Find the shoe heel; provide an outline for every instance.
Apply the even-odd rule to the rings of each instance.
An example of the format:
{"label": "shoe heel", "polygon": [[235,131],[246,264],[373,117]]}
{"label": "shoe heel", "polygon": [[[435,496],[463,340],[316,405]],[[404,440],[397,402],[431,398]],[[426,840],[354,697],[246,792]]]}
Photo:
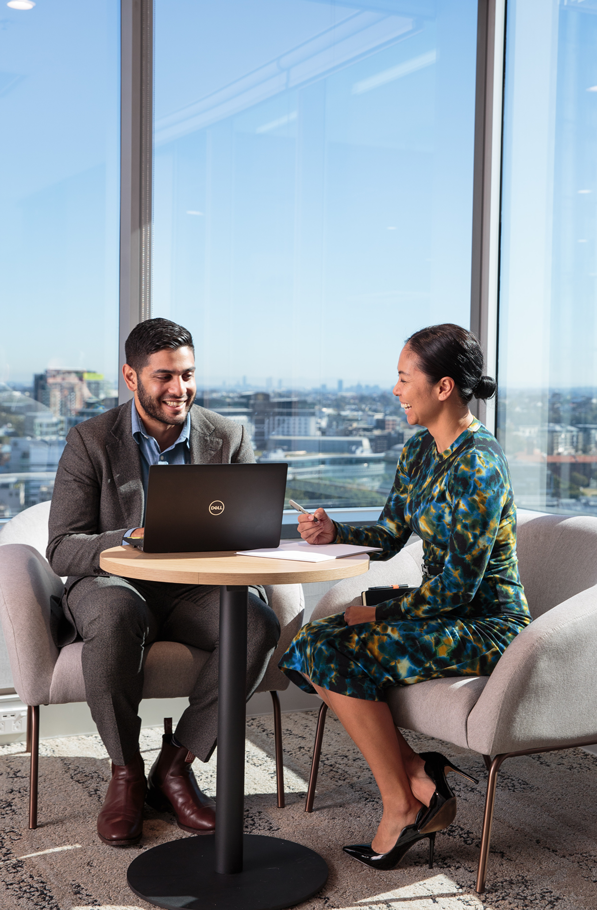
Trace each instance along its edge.
{"label": "shoe heel", "polygon": [[457,802],[455,797],[451,797],[442,804],[438,811],[437,810],[426,825],[424,819],[422,824],[419,828],[420,833],[426,835],[431,835],[436,832],[448,827],[454,820],[457,810]]}
{"label": "shoe heel", "polygon": [[475,778],[462,770],[456,766],[448,760],[446,760],[447,766],[453,771],[459,774],[472,783],[478,785],[479,781]]}
{"label": "shoe heel", "polygon": [[433,869],[434,856],[435,840],[436,834],[434,832],[429,835],[429,858],[428,856],[429,869]]}

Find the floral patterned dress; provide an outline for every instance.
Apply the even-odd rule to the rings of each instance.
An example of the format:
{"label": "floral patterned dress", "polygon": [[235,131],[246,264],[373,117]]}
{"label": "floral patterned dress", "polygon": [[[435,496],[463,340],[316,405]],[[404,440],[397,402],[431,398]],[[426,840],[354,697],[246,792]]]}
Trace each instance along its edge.
{"label": "floral patterned dress", "polygon": [[304,676],[322,688],[361,699],[384,700],[387,687],[415,683],[437,677],[490,674],[506,647],[531,619],[519,576],[516,552],[516,511],[506,459],[497,441],[476,418],[446,451],[439,453],[430,434],[425,429],[411,438],[403,449],[390,495],[375,527],[357,528],[337,523],[337,542],[381,546],[382,551],[371,558],[389,559],[401,550],[413,532],[423,539],[424,573],[421,587],[377,606],[374,621],[348,626],[341,613],[306,624],[297,635],[280,662],[280,668],[305,691],[315,691]]}

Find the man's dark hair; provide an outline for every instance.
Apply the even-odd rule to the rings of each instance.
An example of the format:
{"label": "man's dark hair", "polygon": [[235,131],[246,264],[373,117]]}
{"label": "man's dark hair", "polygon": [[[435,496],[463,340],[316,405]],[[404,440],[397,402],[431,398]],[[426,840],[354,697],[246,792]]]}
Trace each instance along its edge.
{"label": "man's dark hair", "polygon": [[138,373],[143,369],[151,355],[164,349],[175,349],[186,346],[194,350],[193,340],[190,332],[183,327],[165,318],[152,318],[144,321],[136,325],[129,335],[125,343],[126,362]]}

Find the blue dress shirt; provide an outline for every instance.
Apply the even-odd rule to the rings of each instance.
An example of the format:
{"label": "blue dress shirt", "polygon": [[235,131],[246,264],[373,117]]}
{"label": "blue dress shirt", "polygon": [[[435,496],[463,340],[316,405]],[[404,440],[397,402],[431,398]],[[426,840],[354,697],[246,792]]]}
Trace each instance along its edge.
{"label": "blue dress shirt", "polygon": [[[149,471],[150,465],[175,465],[188,464],[190,460],[190,441],[191,413],[188,413],[180,434],[177,440],[167,449],[161,451],[156,439],[148,434],[139,416],[133,399],[131,403],[132,429],[132,435],[140,450],[143,488],[146,502]],[[129,536],[135,528],[127,530],[125,537]]]}

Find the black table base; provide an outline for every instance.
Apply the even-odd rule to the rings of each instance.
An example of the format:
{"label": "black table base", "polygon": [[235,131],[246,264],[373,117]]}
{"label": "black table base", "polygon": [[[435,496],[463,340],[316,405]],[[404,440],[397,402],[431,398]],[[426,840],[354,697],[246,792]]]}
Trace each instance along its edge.
{"label": "black table base", "polygon": [[277,910],[297,905],[317,893],[327,881],[328,869],[324,860],[315,852],[301,845],[279,838],[251,835],[243,835],[244,870],[234,874],[223,874],[215,872],[215,836],[190,837],[161,845],[142,854],[130,865],[127,876],[129,886],[136,895],[159,907],[180,910]]}
{"label": "black table base", "polygon": [[328,877],[327,864],[317,853],[301,845],[281,839],[243,834],[244,777],[246,710],[247,586],[222,586],[220,601],[220,635],[219,700],[215,835],[190,837],[155,847],[139,856],[128,868],[128,883],[133,892],[151,904],[172,910],[275,910],[293,906],[306,900],[322,888]]}

